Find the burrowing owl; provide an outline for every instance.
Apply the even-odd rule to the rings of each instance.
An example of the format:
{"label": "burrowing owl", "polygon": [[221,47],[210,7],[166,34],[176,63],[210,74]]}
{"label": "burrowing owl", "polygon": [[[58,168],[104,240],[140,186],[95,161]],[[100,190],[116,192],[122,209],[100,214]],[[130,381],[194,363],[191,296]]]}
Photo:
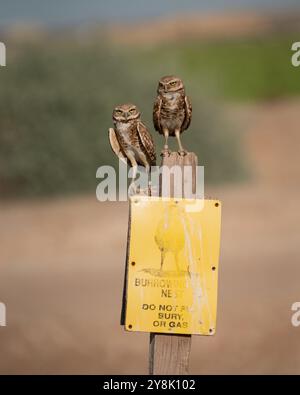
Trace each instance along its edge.
{"label": "burrowing owl", "polygon": [[192,107],[189,99],[185,94],[184,84],[180,78],[173,76],[167,76],[160,79],[159,82],[157,92],[157,97],[154,104],[153,115],[153,120],[155,128],[159,133],[164,135],[165,139],[165,142],[163,154],[169,153],[168,144],[168,136],[176,136],[179,146],[179,154],[185,154],[185,151],[182,146],[180,138],[180,134],[189,127],[191,121],[192,111]]}
{"label": "burrowing owl", "polygon": [[132,177],[133,183],[136,176],[138,165],[144,166],[149,175],[150,167],[156,165],[156,157],[154,141],[150,133],[141,120],[141,116],[140,112],[136,106],[132,104],[124,104],[116,107],[113,111],[113,116],[114,128],[109,128],[109,138],[112,149],[119,158],[133,167],[133,175]]}

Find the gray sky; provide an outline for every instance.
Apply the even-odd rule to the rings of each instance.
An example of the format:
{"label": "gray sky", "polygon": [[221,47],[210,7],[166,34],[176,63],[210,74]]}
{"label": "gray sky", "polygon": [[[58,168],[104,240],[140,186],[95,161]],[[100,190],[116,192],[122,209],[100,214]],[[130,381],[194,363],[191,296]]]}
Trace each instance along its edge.
{"label": "gray sky", "polygon": [[15,22],[32,22],[50,24],[73,24],[98,20],[104,22],[124,20],[135,20],[139,18],[148,18],[162,16],[181,12],[204,11],[215,11],[249,9],[285,9],[293,7],[300,7],[300,0],[0,0],[0,27]]}

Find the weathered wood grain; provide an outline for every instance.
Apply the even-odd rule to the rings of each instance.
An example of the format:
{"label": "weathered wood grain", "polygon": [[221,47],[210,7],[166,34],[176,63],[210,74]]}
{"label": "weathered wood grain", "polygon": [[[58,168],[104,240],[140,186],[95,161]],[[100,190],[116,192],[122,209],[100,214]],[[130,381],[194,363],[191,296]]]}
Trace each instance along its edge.
{"label": "weathered wood grain", "polygon": [[151,333],[150,336],[149,359],[149,374],[154,375],[184,375],[188,374],[189,360],[191,345],[191,335],[175,335]]}

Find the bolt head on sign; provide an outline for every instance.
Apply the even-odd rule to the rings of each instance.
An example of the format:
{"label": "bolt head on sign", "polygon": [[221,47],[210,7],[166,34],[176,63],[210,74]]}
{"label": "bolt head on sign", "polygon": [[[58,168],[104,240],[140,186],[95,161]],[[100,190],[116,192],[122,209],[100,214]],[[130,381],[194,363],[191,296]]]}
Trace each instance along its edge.
{"label": "bolt head on sign", "polygon": [[176,334],[211,335],[215,333],[216,323],[218,274],[220,241],[221,203],[216,200],[190,199],[175,199],[140,196],[133,196],[130,203],[130,236],[127,266],[125,329],[129,331],[137,331]]}

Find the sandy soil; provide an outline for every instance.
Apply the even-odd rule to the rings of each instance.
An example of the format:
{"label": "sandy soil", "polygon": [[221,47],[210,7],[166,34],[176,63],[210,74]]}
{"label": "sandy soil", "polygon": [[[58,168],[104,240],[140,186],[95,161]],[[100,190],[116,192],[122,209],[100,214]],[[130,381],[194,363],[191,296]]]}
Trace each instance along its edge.
{"label": "sandy soil", "polygon": [[[127,204],[97,202],[94,196],[81,197],[38,202],[0,203],[0,301],[6,302],[8,326],[0,329],[0,373],[38,373],[142,374],[147,372],[148,334],[126,333],[119,324],[124,266],[128,209]],[[246,184],[207,189],[207,193],[223,200],[221,263],[217,334],[213,337],[193,337],[190,372],[194,374],[209,373],[271,373],[300,373],[300,329],[291,326],[291,303],[300,300],[300,279],[299,250],[300,240],[299,209],[300,187],[299,124],[300,100],[229,109],[228,113],[235,121],[244,125],[243,135],[252,165],[252,180]]]}

